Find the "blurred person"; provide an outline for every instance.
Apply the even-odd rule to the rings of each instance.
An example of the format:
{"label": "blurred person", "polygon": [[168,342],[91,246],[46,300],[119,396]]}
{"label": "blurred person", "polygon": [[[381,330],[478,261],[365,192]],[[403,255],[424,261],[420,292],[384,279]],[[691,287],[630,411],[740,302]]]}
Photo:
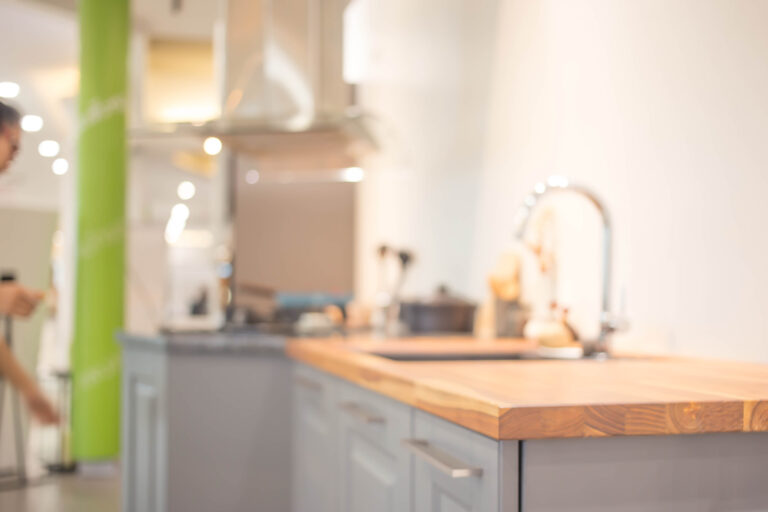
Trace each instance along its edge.
{"label": "blurred person", "polygon": [[[0,338],[0,377],[7,380],[17,389],[35,418],[43,423],[49,424],[58,422],[58,412],[40,389],[36,382],[21,366],[4,340]],[[29,289],[15,282],[1,282],[0,287],[0,314],[8,316],[27,317],[33,313],[37,305],[45,295],[40,291]],[[6,171],[17,154],[20,147],[21,128],[20,124],[21,116],[18,110],[0,101],[0,172]]]}
{"label": "blurred person", "polygon": [[18,152],[20,147],[21,129],[21,115],[16,109],[0,101],[0,172],[6,171]]}

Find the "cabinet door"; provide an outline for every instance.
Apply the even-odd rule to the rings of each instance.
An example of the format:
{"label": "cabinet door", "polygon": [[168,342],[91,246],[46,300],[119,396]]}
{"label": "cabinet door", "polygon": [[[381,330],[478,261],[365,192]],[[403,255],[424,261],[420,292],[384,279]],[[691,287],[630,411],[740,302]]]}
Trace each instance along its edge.
{"label": "cabinet door", "polygon": [[163,357],[125,350],[123,358],[122,411],[122,449],[124,465],[123,476],[123,509],[127,512],[162,512],[166,510],[166,451],[165,434],[166,430],[165,407],[165,366]]}
{"label": "cabinet door", "polygon": [[334,381],[326,375],[301,365],[295,365],[294,369],[293,396],[294,411],[293,440],[293,512],[336,512],[337,487],[335,446],[336,436],[335,428]]}
{"label": "cabinet door", "polygon": [[411,478],[409,454],[400,442],[411,435],[411,409],[407,406],[350,384],[340,383],[337,405],[339,461],[339,512],[408,512],[410,508],[410,488]]}
{"label": "cabinet door", "polygon": [[588,512],[598,510],[616,512],[637,512],[768,511],[768,433],[749,432],[687,435],[535,440],[524,442],[522,462],[523,478],[523,509],[527,512]]}
{"label": "cabinet door", "polygon": [[499,442],[455,425],[423,412],[414,411],[414,437],[405,443],[412,453],[414,477],[413,482],[413,510],[436,512],[499,512]]}

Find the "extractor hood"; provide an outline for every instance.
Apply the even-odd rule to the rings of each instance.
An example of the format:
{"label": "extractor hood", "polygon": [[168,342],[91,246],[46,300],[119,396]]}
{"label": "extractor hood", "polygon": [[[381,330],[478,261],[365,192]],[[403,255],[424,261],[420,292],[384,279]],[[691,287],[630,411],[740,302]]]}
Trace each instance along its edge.
{"label": "extractor hood", "polygon": [[263,167],[277,170],[296,168],[340,168],[356,166],[363,155],[375,149],[376,145],[367,124],[367,116],[354,105],[354,88],[343,79],[343,29],[344,11],[350,0],[228,0],[223,3],[221,30],[215,31],[214,44],[217,62],[216,77],[221,93],[221,117],[204,123],[147,124],[131,133],[137,139],[162,135],[218,136],[231,150],[249,156]]}

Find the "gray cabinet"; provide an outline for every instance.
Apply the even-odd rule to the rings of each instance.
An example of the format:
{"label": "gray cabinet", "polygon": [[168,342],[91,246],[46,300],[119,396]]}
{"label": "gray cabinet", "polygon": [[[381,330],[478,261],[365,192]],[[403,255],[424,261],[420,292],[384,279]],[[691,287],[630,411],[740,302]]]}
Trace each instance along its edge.
{"label": "gray cabinet", "polygon": [[283,355],[281,340],[254,335],[205,334],[150,338],[124,335],[122,399],[123,512],[178,512],[214,510],[218,512],[285,512],[290,510],[291,442],[291,364]]}
{"label": "gray cabinet", "polygon": [[338,512],[400,512],[410,510],[410,490],[411,476],[409,455],[402,445],[401,441],[411,435],[411,409],[405,405],[344,382],[339,385],[337,405],[338,424],[339,500]]}
{"label": "gray cabinet", "polygon": [[294,512],[518,512],[518,441],[498,442],[378,394],[297,363],[294,372],[294,427],[293,494]]}
{"label": "gray cabinet", "polygon": [[336,420],[337,414],[334,380],[326,375],[302,365],[295,365],[293,375],[293,419],[293,512],[337,512],[338,482],[336,468],[337,455],[336,448]]}
{"label": "gray cabinet", "polygon": [[[296,458],[294,477],[295,512],[584,512],[598,510],[634,512],[721,510],[726,511],[766,510],[768,487],[764,484],[768,473],[768,433],[749,433],[512,441],[497,441],[306,366],[296,365],[294,388]],[[153,391],[145,388],[147,416],[151,417]]]}
{"label": "gray cabinet", "polygon": [[[420,411],[415,411],[413,437],[406,445],[412,453],[413,463],[413,510],[436,512],[498,512],[500,508],[500,443],[496,441]],[[501,510],[516,510],[516,500]]]}

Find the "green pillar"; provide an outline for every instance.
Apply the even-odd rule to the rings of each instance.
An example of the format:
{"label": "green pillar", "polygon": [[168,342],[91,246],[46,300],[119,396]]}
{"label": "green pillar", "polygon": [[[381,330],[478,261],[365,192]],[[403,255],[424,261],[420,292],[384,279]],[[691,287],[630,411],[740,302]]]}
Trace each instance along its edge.
{"label": "green pillar", "polygon": [[123,326],[124,298],[125,204],[126,184],[126,115],[127,61],[129,30],[129,0],[79,0],[80,32],[79,163],[77,181],[77,242],[74,338],[72,353],[73,385],[73,403],[72,424],[74,457],[82,461],[95,461],[115,458],[119,452],[120,392],[120,350],[115,341],[115,332]]}

